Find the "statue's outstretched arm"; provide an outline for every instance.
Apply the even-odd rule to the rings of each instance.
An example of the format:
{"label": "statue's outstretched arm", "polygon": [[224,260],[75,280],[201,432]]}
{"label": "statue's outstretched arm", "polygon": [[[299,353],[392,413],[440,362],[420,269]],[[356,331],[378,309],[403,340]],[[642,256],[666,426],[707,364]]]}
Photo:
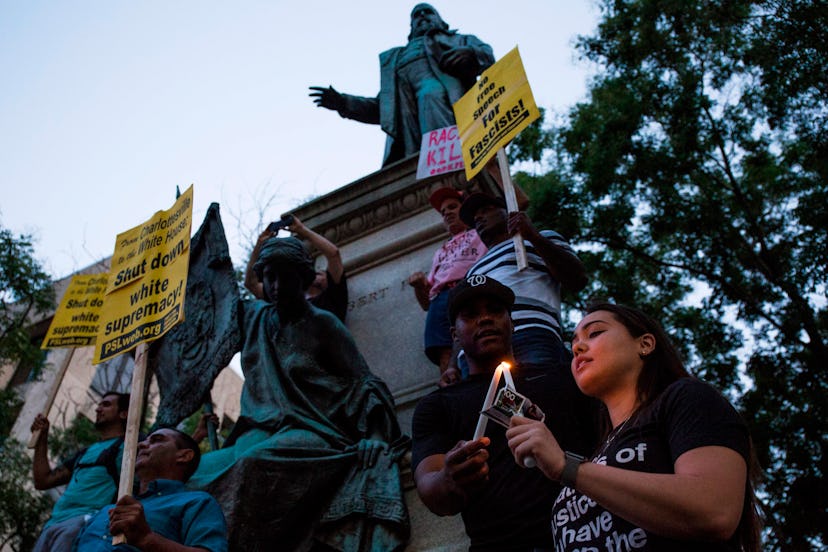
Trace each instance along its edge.
{"label": "statue's outstretched arm", "polygon": [[343,95],[336,90],[331,86],[326,87],[312,86],[308,88],[312,91],[309,95],[317,105],[317,106],[332,110],[338,111],[344,107],[345,103]]}
{"label": "statue's outstretched arm", "polygon": [[340,93],[331,86],[325,87],[311,86],[309,95],[318,106],[336,111],[343,117],[369,124],[380,124],[379,107],[379,102],[377,98],[371,98]]}

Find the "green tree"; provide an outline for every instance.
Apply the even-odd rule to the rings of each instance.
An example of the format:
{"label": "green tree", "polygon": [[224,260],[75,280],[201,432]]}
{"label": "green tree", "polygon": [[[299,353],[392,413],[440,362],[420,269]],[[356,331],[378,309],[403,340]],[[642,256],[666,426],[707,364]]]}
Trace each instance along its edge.
{"label": "green tree", "polygon": [[37,344],[33,343],[27,330],[30,323],[30,317],[54,307],[54,293],[51,280],[34,257],[33,245],[31,236],[25,235],[15,236],[10,230],[0,227],[0,364],[13,363],[23,363],[32,367],[36,374],[41,367],[44,357]]}
{"label": "green tree", "polygon": [[590,289],[578,295],[581,300],[598,296],[640,305],[661,318],[678,342],[695,372],[731,395],[747,419],[765,476],[761,489],[767,511],[767,545],[789,550],[828,547],[827,421],[828,313],[825,299],[828,282],[828,80],[828,5],[825,1],[665,0],[603,0],[597,34],[578,40],[580,54],[600,68],[590,84],[588,99],[572,109],[565,124],[547,133],[555,142],[550,174],[518,177],[533,199],[533,218],[569,233],[585,249],[583,257],[593,277]]}
{"label": "green tree", "polygon": [[34,491],[31,482],[31,460],[25,451],[22,444],[9,436],[15,418],[7,414],[17,412],[20,400],[13,390],[2,390],[0,394],[0,549],[5,550],[7,545],[12,551],[22,551],[31,550],[39,534],[41,525],[45,522],[52,506],[52,502],[48,496]]}
{"label": "green tree", "polygon": [[[54,296],[51,280],[34,258],[32,239],[26,235],[15,236],[11,231],[0,227],[0,364],[29,366],[36,375],[43,363],[44,356],[38,346],[31,338],[29,331],[32,316],[54,307]],[[31,461],[20,442],[8,437],[20,407],[20,400],[13,389],[0,390],[0,548],[8,547],[12,550],[28,550],[32,548],[51,507],[51,500],[44,494],[35,492],[31,485]]]}

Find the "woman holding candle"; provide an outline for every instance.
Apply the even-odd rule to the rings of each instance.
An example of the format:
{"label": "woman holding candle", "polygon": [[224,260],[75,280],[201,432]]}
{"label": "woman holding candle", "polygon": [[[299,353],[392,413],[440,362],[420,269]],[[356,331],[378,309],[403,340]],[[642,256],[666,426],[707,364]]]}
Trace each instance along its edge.
{"label": "woman holding candle", "polygon": [[733,408],[714,388],[688,375],[677,352],[659,325],[638,310],[614,304],[594,305],[577,327],[572,342],[574,357],[571,368],[580,390],[604,403],[605,438],[589,461],[563,451],[545,425],[515,416],[507,433],[510,448],[519,466],[531,457],[546,476],[565,485],[553,507],[552,527],[558,552],[593,546],[597,549],[686,550],[759,550],[758,519],[752,484],[752,452],[747,427]]}

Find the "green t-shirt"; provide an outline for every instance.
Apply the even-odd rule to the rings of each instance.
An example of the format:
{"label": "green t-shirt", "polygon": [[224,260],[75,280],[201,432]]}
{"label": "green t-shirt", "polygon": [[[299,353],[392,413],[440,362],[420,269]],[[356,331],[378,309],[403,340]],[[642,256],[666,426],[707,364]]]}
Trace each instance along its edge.
{"label": "green t-shirt", "polygon": [[115,462],[118,474],[120,469],[123,451],[123,438],[114,438],[96,443],[88,447],[74,466],[66,466],[73,470],[71,478],[65,491],[54,506],[51,519],[47,522],[46,527],[73,517],[95,513],[105,505],[113,503],[117,495],[117,484],[103,465],[94,465],[101,453],[114,444],[117,439],[122,439]]}

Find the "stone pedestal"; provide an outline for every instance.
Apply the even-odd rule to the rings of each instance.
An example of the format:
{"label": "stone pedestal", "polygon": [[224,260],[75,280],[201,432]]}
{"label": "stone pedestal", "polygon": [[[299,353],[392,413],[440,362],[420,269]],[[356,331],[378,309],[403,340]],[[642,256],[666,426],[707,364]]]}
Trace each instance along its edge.
{"label": "stone pedestal", "polygon": [[[440,370],[423,353],[423,329],[425,317],[406,279],[415,271],[429,272],[434,250],[449,237],[439,215],[427,201],[433,190],[446,186],[472,191],[493,191],[497,184],[486,175],[467,182],[462,171],[416,181],[417,155],[394,164],[314,200],[293,211],[308,227],[323,235],[339,247],[348,279],[349,303],[347,324],[372,371],[387,383],[394,396],[399,420],[404,432],[411,434],[411,416],[418,400],[435,389]],[[406,475],[406,495],[412,519],[412,539],[408,550],[466,550],[468,544],[460,517],[440,518],[428,511],[418,498],[408,469]]]}

